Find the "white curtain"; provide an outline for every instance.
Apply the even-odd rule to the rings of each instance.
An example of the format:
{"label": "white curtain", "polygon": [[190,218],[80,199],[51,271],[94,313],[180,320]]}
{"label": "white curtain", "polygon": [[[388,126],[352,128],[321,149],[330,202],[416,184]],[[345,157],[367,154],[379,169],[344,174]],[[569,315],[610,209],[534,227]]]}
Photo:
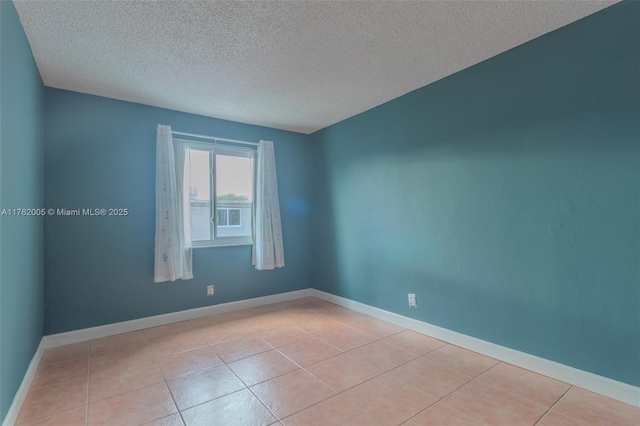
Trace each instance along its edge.
{"label": "white curtain", "polygon": [[284,256],[276,171],[273,141],[260,141],[258,148],[257,162],[256,191],[255,238],[252,255],[252,262],[257,270],[267,270],[284,267]]}
{"label": "white curtain", "polygon": [[192,253],[191,244],[189,190],[188,179],[189,173],[188,148],[186,144],[177,141],[173,142],[170,126],[158,125],[157,129],[156,150],[156,224],[154,281],[159,282],[193,278],[192,269]]}

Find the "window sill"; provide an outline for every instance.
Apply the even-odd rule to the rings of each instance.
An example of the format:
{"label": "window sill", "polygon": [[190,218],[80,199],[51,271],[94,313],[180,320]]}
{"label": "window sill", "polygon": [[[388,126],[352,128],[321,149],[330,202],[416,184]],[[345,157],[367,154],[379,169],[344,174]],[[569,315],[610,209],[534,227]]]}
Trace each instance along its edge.
{"label": "window sill", "polygon": [[249,246],[253,245],[252,237],[226,237],[215,240],[203,241],[196,241],[192,242],[192,248],[196,249],[203,248],[227,247],[236,246]]}

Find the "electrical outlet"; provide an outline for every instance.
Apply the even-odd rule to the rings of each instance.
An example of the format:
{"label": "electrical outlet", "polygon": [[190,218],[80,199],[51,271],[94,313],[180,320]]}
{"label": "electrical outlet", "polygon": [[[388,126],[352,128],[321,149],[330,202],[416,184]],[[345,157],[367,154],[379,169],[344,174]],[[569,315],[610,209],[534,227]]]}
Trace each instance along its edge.
{"label": "electrical outlet", "polygon": [[213,285],[209,285],[208,287],[207,285],[207,296],[213,296],[214,294],[214,287]]}
{"label": "electrical outlet", "polygon": [[415,294],[408,294],[408,297],[409,307],[413,307],[413,308],[417,307],[417,299]]}

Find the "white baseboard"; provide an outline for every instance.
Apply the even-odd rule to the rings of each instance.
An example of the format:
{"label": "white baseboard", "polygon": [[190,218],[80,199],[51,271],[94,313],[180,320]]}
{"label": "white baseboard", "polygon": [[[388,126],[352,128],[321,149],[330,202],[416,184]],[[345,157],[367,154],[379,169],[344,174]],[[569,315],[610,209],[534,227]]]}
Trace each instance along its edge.
{"label": "white baseboard", "polygon": [[43,337],[32,359],[19,389],[15,396],[2,425],[10,426],[15,423],[44,351],[47,348],[85,341],[93,339],[212,315],[250,308],[312,296],[371,316],[473,351],[603,395],[640,408],[640,388],[532,355],[472,337],[345,298],[314,289],[305,289],[295,291],[182,311],[47,336]]}
{"label": "white baseboard", "polygon": [[620,401],[640,408],[640,388],[562,364],[502,346],[417,320],[315,289],[311,291],[311,295],[318,298],[368,315],[435,338],[484,355],[564,382]]}
{"label": "white baseboard", "polygon": [[30,363],[20,386],[13,399],[6,416],[2,423],[3,426],[13,426],[16,422],[21,408],[36,372],[41,358],[45,348],[44,347],[43,340],[41,340],[37,349]]}
{"label": "white baseboard", "polygon": [[128,332],[212,315],[292,300],[312,295],[312,289],[305,289],[295,291],[209,306],[122,322],[45,336],[41,340],[37,350],[32,359],[26,372],[20,387],[17,392],[2,423],[2,426],[10,426],[14,425],[33,379],[43,353],[45,349]]}
{"label": "white baseboard", "polygon": [[181,311],[111,324],[44,336],[44,349],[109,336],[182,321],[195,319],[200,317],[218,314],[245,309],[292,300],[312,295],[312,288],[248,299]]}
{"label": "white baseboard", "polygon": [[32,359],[26,372],[20,387],[15,396],[4,420],[1,426],[11,426],[15,424],[26,395],[31,384],[43,353],[45,349],[128,332],[207,316],[293,300],[312,295],[312,288],[289,292],[198,308],[122,322],[45,336],[41,340],[37,350]]}

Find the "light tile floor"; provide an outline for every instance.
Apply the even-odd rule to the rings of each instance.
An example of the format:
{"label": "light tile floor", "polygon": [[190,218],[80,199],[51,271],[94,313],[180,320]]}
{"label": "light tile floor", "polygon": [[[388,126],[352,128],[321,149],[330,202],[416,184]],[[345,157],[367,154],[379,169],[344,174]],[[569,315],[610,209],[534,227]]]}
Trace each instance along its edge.
{"label": "light tile floor", "polygon": [[640,409],[443,342],[314,298],[298,300],[197,319],[50,349],[45,352],[17,421],[17,425],[154,425],[158,426],[195,425],[384,425],[640,425]]}

